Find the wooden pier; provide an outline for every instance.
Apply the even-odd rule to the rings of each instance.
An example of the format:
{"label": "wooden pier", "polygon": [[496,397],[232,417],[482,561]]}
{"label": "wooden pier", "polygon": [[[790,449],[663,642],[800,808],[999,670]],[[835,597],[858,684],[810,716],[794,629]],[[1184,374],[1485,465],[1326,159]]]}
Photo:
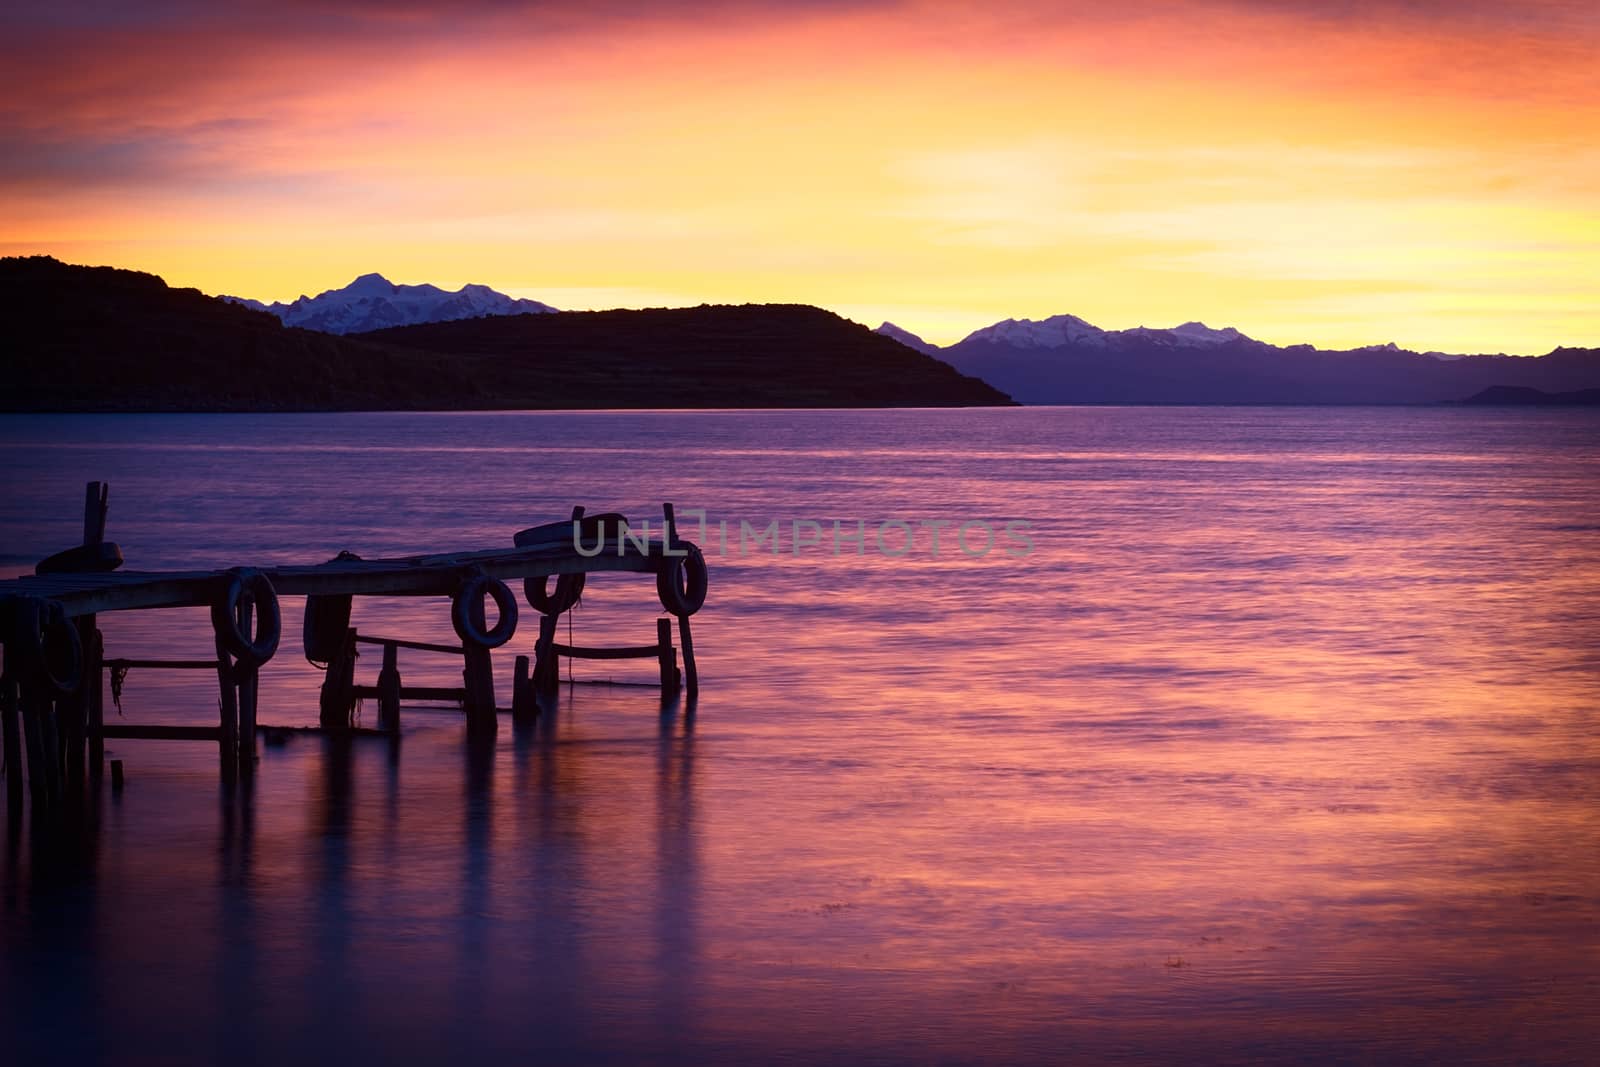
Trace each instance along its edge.
{"label": "wooden pier", "polygon": [[[29,796],[36,809],[53,807],[102,774],[105,738],[201,740],[218,744],[224,780],[254,773],[260,667],[277,653],[283,627],[279,596],[305,596],[303,641],[306,658],[324,670],[319,712],[321,730],[352,733],[355,704],[364,697],[378,699],[378,731],[398,737],[402,700],[415,699],[460,703],[471,736],[493,735],[501,712],[495,693],[491,651],[505,645],[518,629],[518,601],[507,582],[522,579],[524,598],[540,617],[533,657],[516,656],[510,713],[519,722],[538,716],[540,699],[558,689],[560,658],[645,658],[657,660],[664,699],[683,689],[692,702],[699,691],[689,618],[705,603],[708,572],[700,548],[678,537],[671,504],[664,505],[658,540],[617,514],[588,516],[577,507],[569,519],[516,533],[512,547],[366,560],[348,553],[320,564],[164,572],[123,571],[121,549],[104,539],[108,492],[99,482],[88,484],[83,543],[42,561],[36,575],[0,582],[0,637],[5,653],[0,699],[8,806],[21,810],[25,758]],[[598,572],[651,574],[666,618],[657,618],[654,644],[584,648],[555,641],[557,619],[578,604],[588,574]],[[217,674],[220,718],[216,727],[104,723],[104,673],[117,699],[128,670],[201,670]],[[108,659],[95,618],[104,612],[209,607],[215,656],[195,659]],[[360,634],[349,625],[354,597],[447,597],[459,646]],[[407,687],[400,673],[400,652],[461,657],[461,687]],[[374,684],[356,683],[355,668],[360,644],[381,648],[381,666]],[[496,622],[489,627],[485,600],[494,602]],[[672,619],[676,619],[680,645],[672,645]]]}

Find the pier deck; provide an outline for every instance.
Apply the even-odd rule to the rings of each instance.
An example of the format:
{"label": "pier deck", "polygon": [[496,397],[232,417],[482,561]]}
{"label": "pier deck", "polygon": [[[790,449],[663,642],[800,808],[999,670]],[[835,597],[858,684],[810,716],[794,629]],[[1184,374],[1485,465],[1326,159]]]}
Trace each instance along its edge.
{"label": "pier deck", "polygon": [[[341,559],[317,565],[257,566],[280,596],[451,596],[457,591],[464,570],[476,569],[500,581],[578,573],[611,572],[656,573],[666,555],[662,542],[648,542],[643,550],[625,539],[619,552],[615,540],[594,556],[581,555],[570,544],[455,552],[371,560]],[[226,569],[157,572],[122,571],[94,574],[56,574],[25,576],[0,582],[0,601],[15,595],[58,602],[68,618],[114,611],[210,605],[218,582],[227,577]],[[693,546],[679,540],[674,554]]]}

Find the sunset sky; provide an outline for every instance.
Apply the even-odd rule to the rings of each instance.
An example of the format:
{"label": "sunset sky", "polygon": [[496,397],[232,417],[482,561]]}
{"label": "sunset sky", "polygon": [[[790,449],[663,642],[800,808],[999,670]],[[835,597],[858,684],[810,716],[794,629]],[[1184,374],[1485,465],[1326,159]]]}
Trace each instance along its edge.
{"label": "sunset sky", "polygon": [[1527,352],[1600,341],[1600,4],[1581,2],[1233,0],[946,4],[815,0],[745,3],[281,2],[231,5],[172,0],[133,5],[102,2],[10,5],[0,17],[0,252],[140,268],[206,291],[280,300],[339,286],[370,270],[402,282],[480,283],[568,308],[755,301],[813,302],[873,326],[887,318],[943,344],[1000,318],[1074,313],[1108,329],[1202,320],[1276,342]]}

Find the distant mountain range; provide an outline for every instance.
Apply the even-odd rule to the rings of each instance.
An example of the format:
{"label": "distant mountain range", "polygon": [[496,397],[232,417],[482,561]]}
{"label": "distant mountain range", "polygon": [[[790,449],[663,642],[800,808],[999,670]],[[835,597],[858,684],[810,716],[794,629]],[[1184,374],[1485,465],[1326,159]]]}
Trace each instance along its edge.
{"label": "distant mountain range", "polygon": [[564,312],[473,284],[451,293],[431,285],[396,285],[372,273],[342,288],[278,305],[170,288],[156,276],[106,267],[75,267],[42,257],[0,259],[0,315],[4,316],[7,360],[0,364],[0,410],[170,410],[676,407],[943,406],[1009,404],[1204,404],[1585,403],[1600,384],[1600,349],[1559,348],[1538,357],[1414,352],[1387,345],[1336,351],[1262,343],[1236,330],[1191,322],[1168,329],[1105,330],[1073,315],[998,322],[942,349],[887,321],[874,332],[822,309],[801,305],[708,306],[640,311]]}
{"label": "distant mountain range", "polygon": [[377,273],[364,274],[341,289],[327,290],[313,297],[304,295],[289,303],[276,302],[269,304],[243,297],[221,296],[223,300],[273,314],[286,325],[342,335],[391,327],[492,316],[553,313],[558,309],[534,300],[513,298],[482,285],[468,284],[453,293],[430,284],[396,285]]}
{"label": "distant mountain range", "polygon": [[1378,404],[1455,402],[1497,385],[1562,393],[1600,387],[1600,349],[1559,348],[1543,356],[1467,355],[1408,351],[1391,344],[1336,351],[1301,345],[1281,347],[1254,340],[1231,327],[1215,329],[1194,321],[1168,329],[1103,330],[1071,314],[1039,320],[1007,320],[976,331],[952,346],[940,348],[891,323],[883,323],[878,332],[984,380],[1025,404],[1149,403],[1154,404]]}
{"label": "distant mountain range", "polygon": [[72,266],[44,256],[0,259],[0,315],[5,357],[0,363],[0,411],[484,410],[549,408],[965,406],[1010,404],[1006,396],[942,363],[819,308],[790,305],[705,306],[685,309],[524,314],[453,320],[350,336],[286,326],[276,315],[167,284],[155,275],[106,267]]}

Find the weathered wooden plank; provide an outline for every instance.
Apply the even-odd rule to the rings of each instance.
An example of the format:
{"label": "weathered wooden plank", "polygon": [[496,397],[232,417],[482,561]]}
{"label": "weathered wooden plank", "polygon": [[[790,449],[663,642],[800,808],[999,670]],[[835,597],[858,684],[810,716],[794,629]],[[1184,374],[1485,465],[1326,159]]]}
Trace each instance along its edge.
{"label": "weathered wooden plank", "polygon": [[[581,659],[611,659],[654,658],[661,654],[663,645],[655,644],[640,646],[596,647],[576,646],[553,642],[550,647],[552,652],[558,655]],[[665,648],[671,649],[670,639]]]}
{"label": "weathered wooden plank", "polygon": [[[651,542],[643,552],[629,542],[621,556],[610,550],[589,558],[567,548],[496,549],[378,560],[342,560],[323,564],[262,567],[280,596],[347,595],[449,596],[456,590],[462,568],[477,567],[490,576],[508,580],[572,573],[610,572],[652,573],[661,565],[661,545]],[[207,606],[223,571],[185,571],[163,572],[118,571],[109,573],[28,576],[0,582],[0,596],[30,596],[59,601],[69,617],[108,611]]]}
{"label": "weathered wooden plank", "polygon": [[223,732],[218,726],[192,726],[148,724],[109,723],[102,728],[103,737],[110,739],[190,740],[223,741]]}

